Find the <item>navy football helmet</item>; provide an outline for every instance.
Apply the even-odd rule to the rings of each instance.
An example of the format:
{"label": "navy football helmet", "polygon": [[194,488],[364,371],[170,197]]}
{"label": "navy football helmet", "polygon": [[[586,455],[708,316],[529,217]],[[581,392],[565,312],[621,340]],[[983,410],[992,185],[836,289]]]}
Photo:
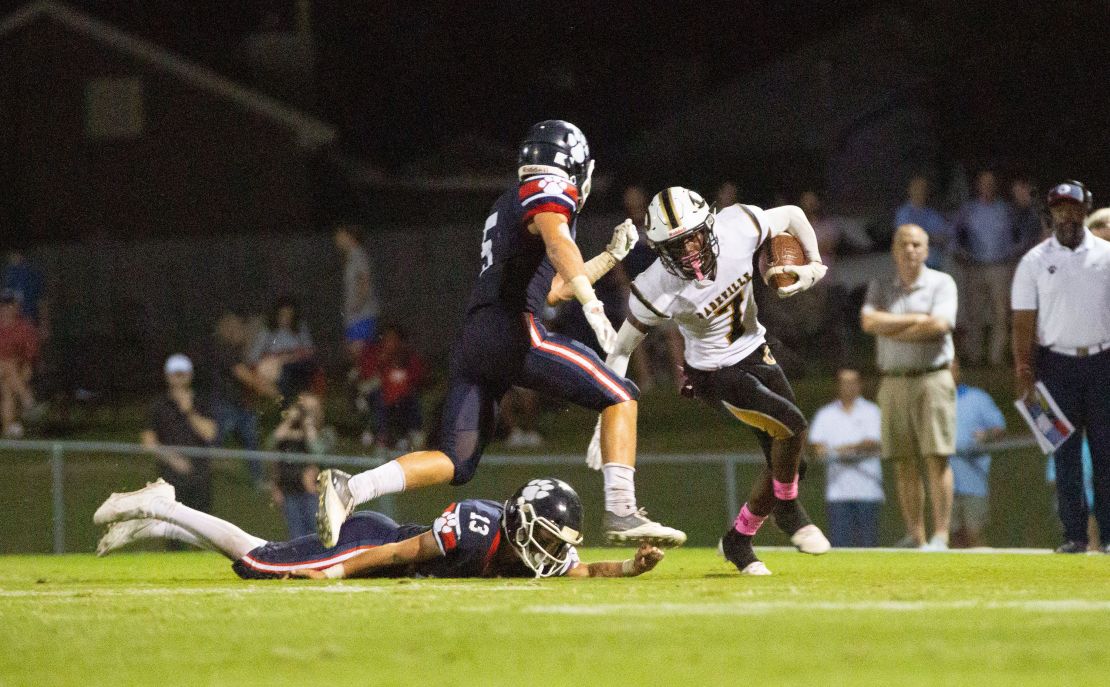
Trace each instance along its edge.
{"label": "navy football helmet", "polygon": [[579,193],[578,208],[583,205],[591,189],[594,164],[586,138],[579,128],[572,123],[561,120],[545,120],[533,125],[520,146],[518,154],[518,177],[522,179],[531,175],[552,173],[568,178],[577,188]]}
{"label": "navy football helmet", "polygon": [[582,505],[579,496],[570,485],[556,478],[541,478],[531,480],[516,491],[505,504],[502,519],[502,528],[509,543],[513,546],[523,563],[539,577],[546,577],[556,574],[566,566],[573,546],[581,544]]}
{"label": "navy football helmet", "polygon": [[1055,186],[1048,192],[1046,200],[1046,206],[1050,207],[1060,202],[1065,202],[1069,201],[1081,204],[1084,208],[1086,212],[1090,212],[1093,205],[1093,198],[1091,193],[1083,183],[1075,180],[1067,180]]}

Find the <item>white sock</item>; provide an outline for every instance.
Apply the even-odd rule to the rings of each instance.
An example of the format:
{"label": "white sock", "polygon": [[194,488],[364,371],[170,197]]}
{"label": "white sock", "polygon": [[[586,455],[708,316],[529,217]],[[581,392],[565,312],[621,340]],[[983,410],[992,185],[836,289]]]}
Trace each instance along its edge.
{"label": "white sock", "polygon": [[397,461],[393,460],[376,468],[356,474],[349,480],[348,485],[356,506],[382,496],[403,492],[405,488],[405,477],[403,469]]}
{"label": "white sock", "polygon": [[145,526],[135,531],[132,536],[134,541],[147,539],[162,540],[171,540],[187,544],[201,549],[213,550],[212,544],[200,538],[187,530],[171,523],[153,519],[148,519]]}
{"label": "white sock", "polygon": [[212,545],[204,548],[212,548],[234,561],[240,559],[250,551],[267,543],[267,541],[249,534],[231,523],[176,502],[157,498],[151,503],[153,513],[157,519],[184,529]]}
{"label": "white sock", "polygon": [[626,465],[614,463],[606,463],[602,468],[604,482],[605,504],[606,510],[620,517],[629,515],[637,511],[634,481],[635,468]]}

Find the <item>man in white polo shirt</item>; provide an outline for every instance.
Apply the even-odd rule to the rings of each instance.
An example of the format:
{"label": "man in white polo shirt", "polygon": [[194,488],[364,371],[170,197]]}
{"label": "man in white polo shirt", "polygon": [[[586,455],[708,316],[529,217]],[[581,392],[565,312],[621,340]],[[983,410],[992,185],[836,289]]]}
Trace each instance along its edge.
{"label": "man in white polo shirt", "polygon": [[837,399],[818,410],[809,426],[810,455],[827,464],[826,499],[829,539],[833,547],[874,547],[878,545],[880,511],[884,500],[881,465],[878,455],[880,447],[880,412],[879,407],[861,396],[862,388],[859,371],[845,368],[837,372]]}
{"label": "man in white polo shirt", "polygon": [[[1082,484],[1081,447],[1084,433],[1091,448],[1094,490],[1093,511],[1103,542],[1110,538],[1110,242],[1095,237],[1082,223],[1092,204],[1092,195],[1081,182],[1067,181],[1054,187],[1047,196],[1053,234],[1024,255],[1014,275],[1011,299],[1014,312],[1012,329],[1016,392],[1021,397],[1039,380],[1043,382],[1076,431],[1055,453],[1059,516],[1063,525],[1065,542],[1056,550],[1061,553],[1081,553],[1087,551],[1087,507]],[[1110,546],[1104,544],[1101,550],[1110,554]]]}
{"label": "man in white polo shirt", "polygon": [[[957,312],[957,288],[951,276],[924,266],[928,255],[928,236],[922,228],[911,224],[898,227],[891,248],[896,274],[871,282],[861,313],[861,329],[876,337],[877,364],[883,375],[877,401],[881,411],[882,457],[894,460],[897,491],[907,534],[901,545],[919,546],[927,550],[947,550],[953,494],[953,475],[947,460],[955,452],[955,384],[949,368],[954,355],[952,332]],[[927,485],[933,520],[933,535],[926,543],[924,514],[925,488],[921,475],[922,462],[928,475]]]}

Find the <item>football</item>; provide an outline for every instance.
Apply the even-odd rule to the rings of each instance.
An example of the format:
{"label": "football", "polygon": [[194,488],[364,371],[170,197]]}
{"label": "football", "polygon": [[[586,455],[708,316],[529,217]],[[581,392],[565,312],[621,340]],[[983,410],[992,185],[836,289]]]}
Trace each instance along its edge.
{"label": "football", "polygon": [[802,244],[792,235],[784,233],[764,242],[759,252],[759,270],[764,279],[765,283],[774,288],[780,288],[791,285],[797,281],[798,277],[792,274],[776,274],[769,281],[766,276],[769,269],[778,266],[807,264]]}

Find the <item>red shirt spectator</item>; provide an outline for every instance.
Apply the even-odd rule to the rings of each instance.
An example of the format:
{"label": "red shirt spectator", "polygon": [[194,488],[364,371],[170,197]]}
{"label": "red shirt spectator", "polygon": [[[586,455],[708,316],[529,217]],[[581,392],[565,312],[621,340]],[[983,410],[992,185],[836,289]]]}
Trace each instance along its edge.
{"label": "red shirt spectator", "polygon": [[420,357],[409,349],[402,333],[393,328],[386,328],[383,332],[380,342],[365,347],[360,355],[359,367],[361,380],[379,380],[382,402],[388,406],[396,405],[400,400],[415,395],[425,380],[425,367]]}

